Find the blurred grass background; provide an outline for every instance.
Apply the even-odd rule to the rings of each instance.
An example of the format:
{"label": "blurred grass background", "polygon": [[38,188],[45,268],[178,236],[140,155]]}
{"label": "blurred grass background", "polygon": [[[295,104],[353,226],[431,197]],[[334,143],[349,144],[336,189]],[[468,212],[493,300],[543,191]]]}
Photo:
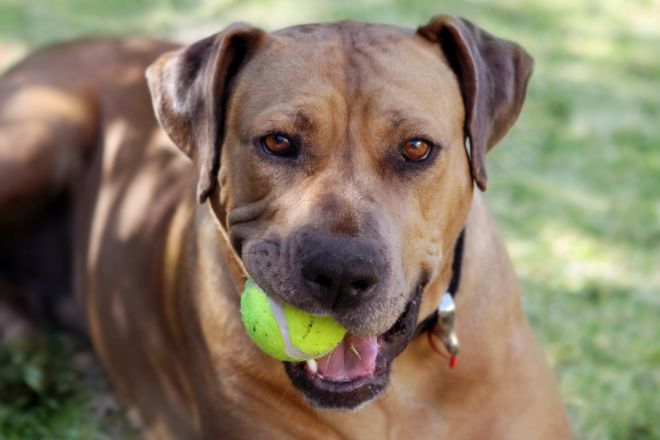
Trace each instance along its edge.
{"label": "blurred grass background", "polygon": [[[50,42],[93,34],[142,34],[191,41],[216,31],[232,21],[248,21],[271,30],[291,24],[347,18],[417,26],[438,12],[464,16],[494,33],[521,43],[537,60],[524,113],[511,134],[489,155],[491,186],[486,196],[499,222],[520,276],[527,313],[554,367],[576,439],[660,439],[660,187],[660,0],[557,0],[550,2],[529,0],[473,1],[385,0],[315,2],[298,0],[0,0],[0,71],[33,48]],[[84,343],[64,334],[45,330],[43,347],[30,352],[0,347],[0,410],[0,440],[33,438],[84,439],[126,438],[131,435]]]}

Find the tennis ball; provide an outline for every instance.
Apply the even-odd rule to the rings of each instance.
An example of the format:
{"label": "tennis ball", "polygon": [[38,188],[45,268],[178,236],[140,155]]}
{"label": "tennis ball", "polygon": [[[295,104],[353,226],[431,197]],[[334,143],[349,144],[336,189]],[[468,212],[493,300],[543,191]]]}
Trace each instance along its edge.
{"label": "tennis ball", "polygon": [[321,357],[328,353],[341,343],[344,337],[346,330],[330,317],[315,316],[286,304],[282,304],[274,299],[267,296],[254,280],[249,279],[246,284],[241,299],[240,309],[243,324],[248,335],[263,352],[276,359],[285,361],[300,362]]}

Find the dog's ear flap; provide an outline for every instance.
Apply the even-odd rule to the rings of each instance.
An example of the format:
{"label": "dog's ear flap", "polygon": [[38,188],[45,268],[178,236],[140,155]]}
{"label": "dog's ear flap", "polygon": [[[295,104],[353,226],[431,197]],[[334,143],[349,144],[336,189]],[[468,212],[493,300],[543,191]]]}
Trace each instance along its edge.
{"label": "dog's ear flap", "polygon": [[455,71],[460,84],[466,112],[466,134],[470,141],[471,168],[473,177],[480,189],[485,192],[487,185],[487,177],[485,165],[485,154],[501,140],[515,122],[520,112],[526,95],[527,85],[533,69],[534,61],[521,47],[512,42],[498,38],[479,28],[467,20],[446,16],[438,16],[417,30],[418,34],[440,45],[451,67]]}
{"label": "dog's ear flap", "polygon": [[231,80],[265,37],[266,32],[245,24],[233,24],[220,32],[181,49],[164,54],[147,69],[146,74],[157,119],[174,143],[193,160],[199,174],[197,193],[199,202],[203,203],[215,187],[220,164],[220,149],[223,141],[226,105]]}

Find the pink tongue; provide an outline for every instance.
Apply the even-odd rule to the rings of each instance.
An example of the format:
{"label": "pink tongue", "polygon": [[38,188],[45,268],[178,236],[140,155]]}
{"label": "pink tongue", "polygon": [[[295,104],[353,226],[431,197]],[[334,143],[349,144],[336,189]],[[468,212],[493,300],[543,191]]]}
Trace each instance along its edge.
{"label": "pink tongue", "polygon": [[326,379],[334,381],[349,381],[356,378],[373,374],[375,370],[376,359],[378,350],[377,336],[363,337],[347,334],[341,344],[328,354],[321,358],[317,359],[318,370],[318,374]]}

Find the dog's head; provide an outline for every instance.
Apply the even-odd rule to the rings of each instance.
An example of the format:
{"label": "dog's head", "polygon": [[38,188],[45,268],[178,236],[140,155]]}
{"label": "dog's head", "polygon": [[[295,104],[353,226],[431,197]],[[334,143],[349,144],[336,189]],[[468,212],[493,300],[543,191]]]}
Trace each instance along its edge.
{"label": "dog's head", "polygon": [[173,140],[195,163],[199,173],[198,192],[200,203],[213,196],[224,211],[223,218],[233,244],[249,272],[269,295],[312,313],[332,316],[350,332],[334,358],[320,360],[316,373],[300,364],[286,364],[289,376],[310,402],[321,407],[351,409],[379,394],[387,384],[390,364],[411,339],[419,319],[432,311],[440,291],[420,309],[425,284],[438,277],[447,276],[454,243],[465,223],[472,198],[473,182],[486,189],[485,154],[502,138],[520,113],[533,61],[518,45],[494,37],[462,19],[438,16],[416,31],[391,26],[348,23],[295,26],[270,34],[243,24],[232,25],[220,33],[162,57],[147,71],[158,120]]}

